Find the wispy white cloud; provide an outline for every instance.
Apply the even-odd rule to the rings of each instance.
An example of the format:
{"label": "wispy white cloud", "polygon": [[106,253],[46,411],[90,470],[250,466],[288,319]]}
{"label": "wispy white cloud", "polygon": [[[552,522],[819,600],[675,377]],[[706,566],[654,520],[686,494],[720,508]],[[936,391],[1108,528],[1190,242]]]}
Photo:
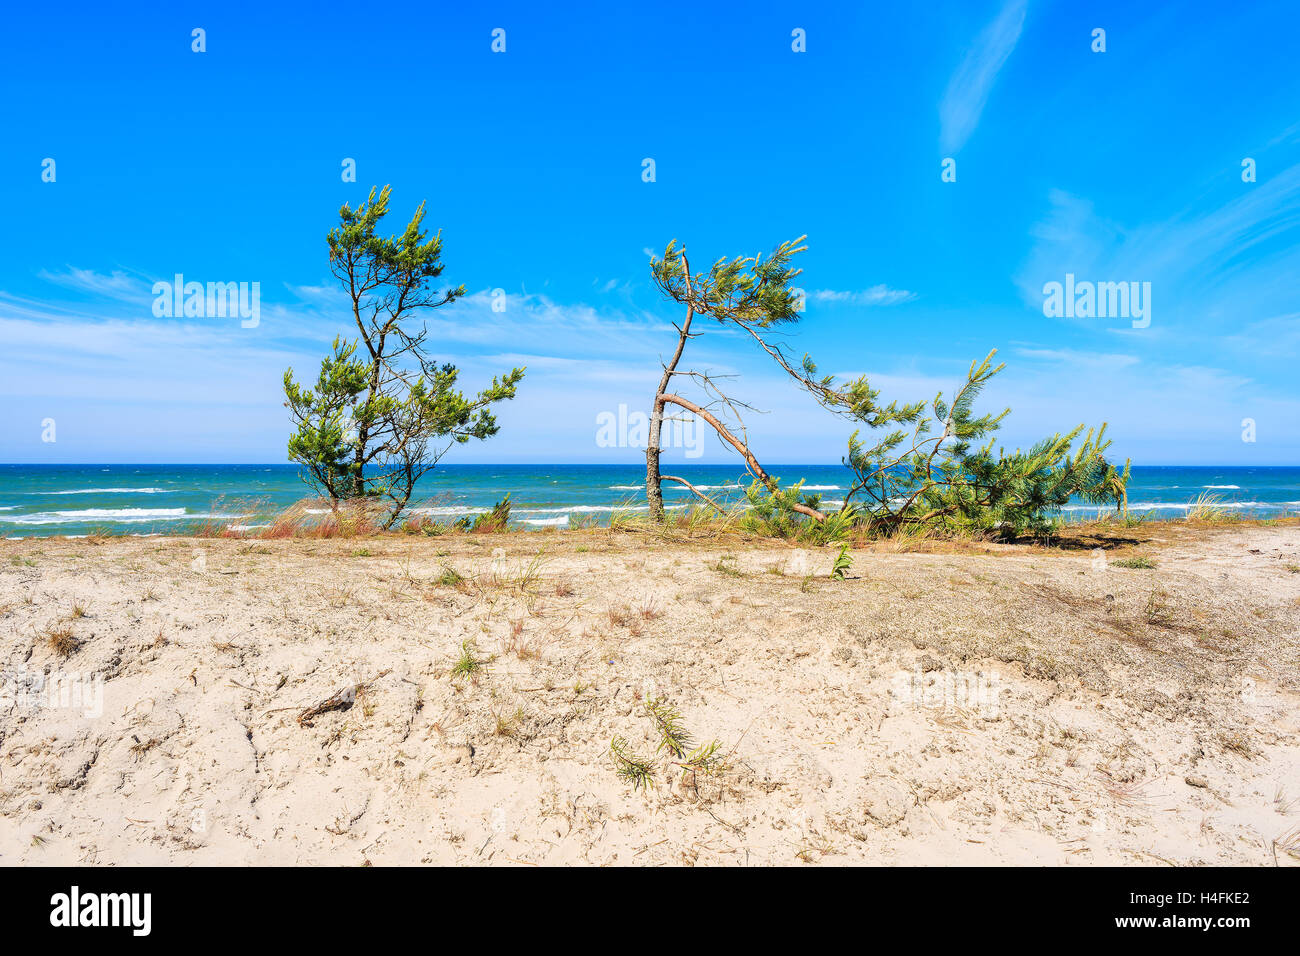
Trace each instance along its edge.
{"label": "wispy white cloud", "polygon": [[815,290],[810,297],[817,302],[874,306],[878,305],[882,306],[898,304],[916,299],[916,293],[906,290],[892,289],[883,284],[879,284],[862,291]]}
{"label": "wispy white cloud", "polygon": [[1151,282],[1154,302],[1152,327],[1141,331],[1148,334],[1177,320],[1180,335],[1237,333],[1245,327],[1294,310],[1294,277],[1300,269],[1300,164],[1289,166],[1257,184],[1242,185],[1242,193],[1223,203],[1201,201],[1166,219],[1129,227],[1102,216],[1090,201],[1060,190],[1050,192],[1048,211],[1030,232],[1035,241],[1016,278],[1026,305],[1042,306],[1044,284],[1073,273],[1078,280]]}
{"label": "wispy white cloud", "polygon": [[37,275],[41,279],[84,294],[106,297],[124,301],[136,301],[149,297],[149,284],[118,269],[106,274],[70,266],[63,271],[57,273],[42,269]]}
{"label": "wispy white cloud", "polygon": [[998,15],[977,37],[951,79],[940,104],[940,142],[945,155],[956,154],[974,132],[998,74],[1015,48],[1021,34],[1026,14],[1027,0],[1008,0]]}
{"label": "wispy white cloud", "polygon": [[1071,349],[1017,348],[1016,353],[1024,358],[1047,362],[1065,364],[1082,370],[1111,369],[1122,368],[1136,364],[1140,361],[1137,356],[1119,353],[1095,352]]}

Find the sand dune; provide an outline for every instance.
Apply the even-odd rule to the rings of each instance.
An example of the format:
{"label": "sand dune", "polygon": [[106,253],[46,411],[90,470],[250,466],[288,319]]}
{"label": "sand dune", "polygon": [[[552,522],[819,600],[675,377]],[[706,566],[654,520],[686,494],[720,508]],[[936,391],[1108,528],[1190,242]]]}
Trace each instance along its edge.
{"label": "sand dune", "polygon": [[[0,703],[0,864],[366,864],[1199,864],[1293,865],[1300,817],[1300,526],[1192,530],[1172,523],[1121,533],[1103,566],[1085,546],[1062,550],[986,545],[912,553],[859,550],[848,581],[828,578],[832,553],[755,540],[671,542],[601,531],[336,541],[133,539],[0,541],[0,638],[7,695],[26,685],[30,699]],[[692,740],[680,757],[665,751],[647,700],[668,701]],[[610,751],[615,737],[645,766],[646,786],[634,788]],[[39,699],[58,683],[83,693],[75,708]],[[692,748],[717,740],[715,757],[688,767]],[[1116,567],[1116,556],[1146,555],[1155,569]],[[341,706],[299,718],[333,696]]]}

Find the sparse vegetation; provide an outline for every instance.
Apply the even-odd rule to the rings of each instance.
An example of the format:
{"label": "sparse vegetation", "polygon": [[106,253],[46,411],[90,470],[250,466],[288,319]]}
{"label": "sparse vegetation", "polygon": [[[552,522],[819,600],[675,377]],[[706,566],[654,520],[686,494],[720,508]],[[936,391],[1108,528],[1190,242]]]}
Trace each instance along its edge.
{"label": "sparse vegetation", "polygon": [[1169,598],[1168,592],[1159,586],[1149,592],[1143,611],[1144,620],[1151,625],[1166,626],[1174,622],[1174,608]]}
{"label": "sparse vegetation", "polygon": [[639,757],[632,752],[626,737],[616,736],[611,742],[610,748],[619,777],[633,785],[633,790],[643,787],[653,786],[653,775],[657,766],[655,759],[665,759],[668,765],[679,768],[688,785],[697,790],[699,776],[715,774],[723,768],[724,760],[719,753],[720,745],[716,739],[695,748],[692,736],[683,724],[679,711],[665,698],[648,697],[643,706],[644,714],[649,718],[658,741],[654,758]]}
{"label": "sparse vegetation", "polygon": [[842,580],[846,578],[853,562],[852,556],[849,552],[849,545],[846,543],[840,545],[839,551],[832,564],[831,577],[836,580]]}
{"label": "sparse vegetation", "polygon": [[441,586],[448,587],[457,587],[466,579],[456,569],[449,565],[444,565],[441,574],[435,579],[435,583]]}
{"label": "sparse vegetation", "polygon": [[490,659],[479,659],[476,643],[472,640],[467,640],[461,643],[460,655],[451,667],[450,674],[453,679],[459,677],[473,680],[478,678],[490,662]]}
{"label": "sparse vegetation", "polygon": [[634,792],[638,789],[652,787],[654,766],[652,761],[638,756],[630,751],[627,739],[622,736],[615,736],[610,743],[610,753],[614,759],[616,772],[619,778],[632,785]]}
{"label": "sparse vegetation", "polygon": [[80,648],[81,642],[74,634],[71,628],[65,625],[52,625],[45,630],[45,637],[47,645],[55,654],[62,658],[68,658]]}

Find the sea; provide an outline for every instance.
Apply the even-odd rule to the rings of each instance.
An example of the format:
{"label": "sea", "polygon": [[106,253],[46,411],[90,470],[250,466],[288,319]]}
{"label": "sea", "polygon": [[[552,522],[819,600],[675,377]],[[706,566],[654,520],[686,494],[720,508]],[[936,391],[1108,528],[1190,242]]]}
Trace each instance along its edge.
{"label": "sea", "polygon": [[[82,465],[0,464],[0,537],[86,536],[91,534],[182,535],[203,528],[223,528],[255,534],[277,512],[312,495],[293,464],[196,465],[126,464]],[[645,512],[644,464],[482,465],[440,465],[419,485],[410,510],[444,522],[483,512],[510,493],[512,526],[522,529],[565,528],[577,522],[605,522],[614,511]],[[1134,466],[1129,489],[1130,511],[1167,519],[1180,516],[1202,495],[1215,495],[1218,505],[1242,516],[1271,517],[1300,514],[1300,467]],[[835,508],[849,485],[849,471],[841,465],[781,465],[767,468],[786,485],[803,478],[805,491],[822,493],[824,504]],[[673,463],[671,469],[717,500],[738,501],[749,480],[741,466]],[[682,485],[664,483],[667,506],[680,509],[695,499]],[[1061,515],[1068,520],[1093,519],[1104,509],[1080,502],[1066,505]]]}

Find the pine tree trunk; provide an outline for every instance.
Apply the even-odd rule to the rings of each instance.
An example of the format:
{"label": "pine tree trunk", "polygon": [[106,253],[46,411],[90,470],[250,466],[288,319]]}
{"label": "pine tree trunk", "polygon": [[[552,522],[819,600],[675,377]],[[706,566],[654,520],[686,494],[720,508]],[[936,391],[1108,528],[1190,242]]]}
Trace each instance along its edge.
{"label": "pine tree trunk", "polygon": [[679,330],[679,342],[671,360],[665,367],[652,407],[646,453],[646,491],[651,521],[661,522],[665,519],[660,468],[661,436],[665,403],[662,397],[667,390],[673,374],[684,350],[695,310],[690,306],[685,322]]}

